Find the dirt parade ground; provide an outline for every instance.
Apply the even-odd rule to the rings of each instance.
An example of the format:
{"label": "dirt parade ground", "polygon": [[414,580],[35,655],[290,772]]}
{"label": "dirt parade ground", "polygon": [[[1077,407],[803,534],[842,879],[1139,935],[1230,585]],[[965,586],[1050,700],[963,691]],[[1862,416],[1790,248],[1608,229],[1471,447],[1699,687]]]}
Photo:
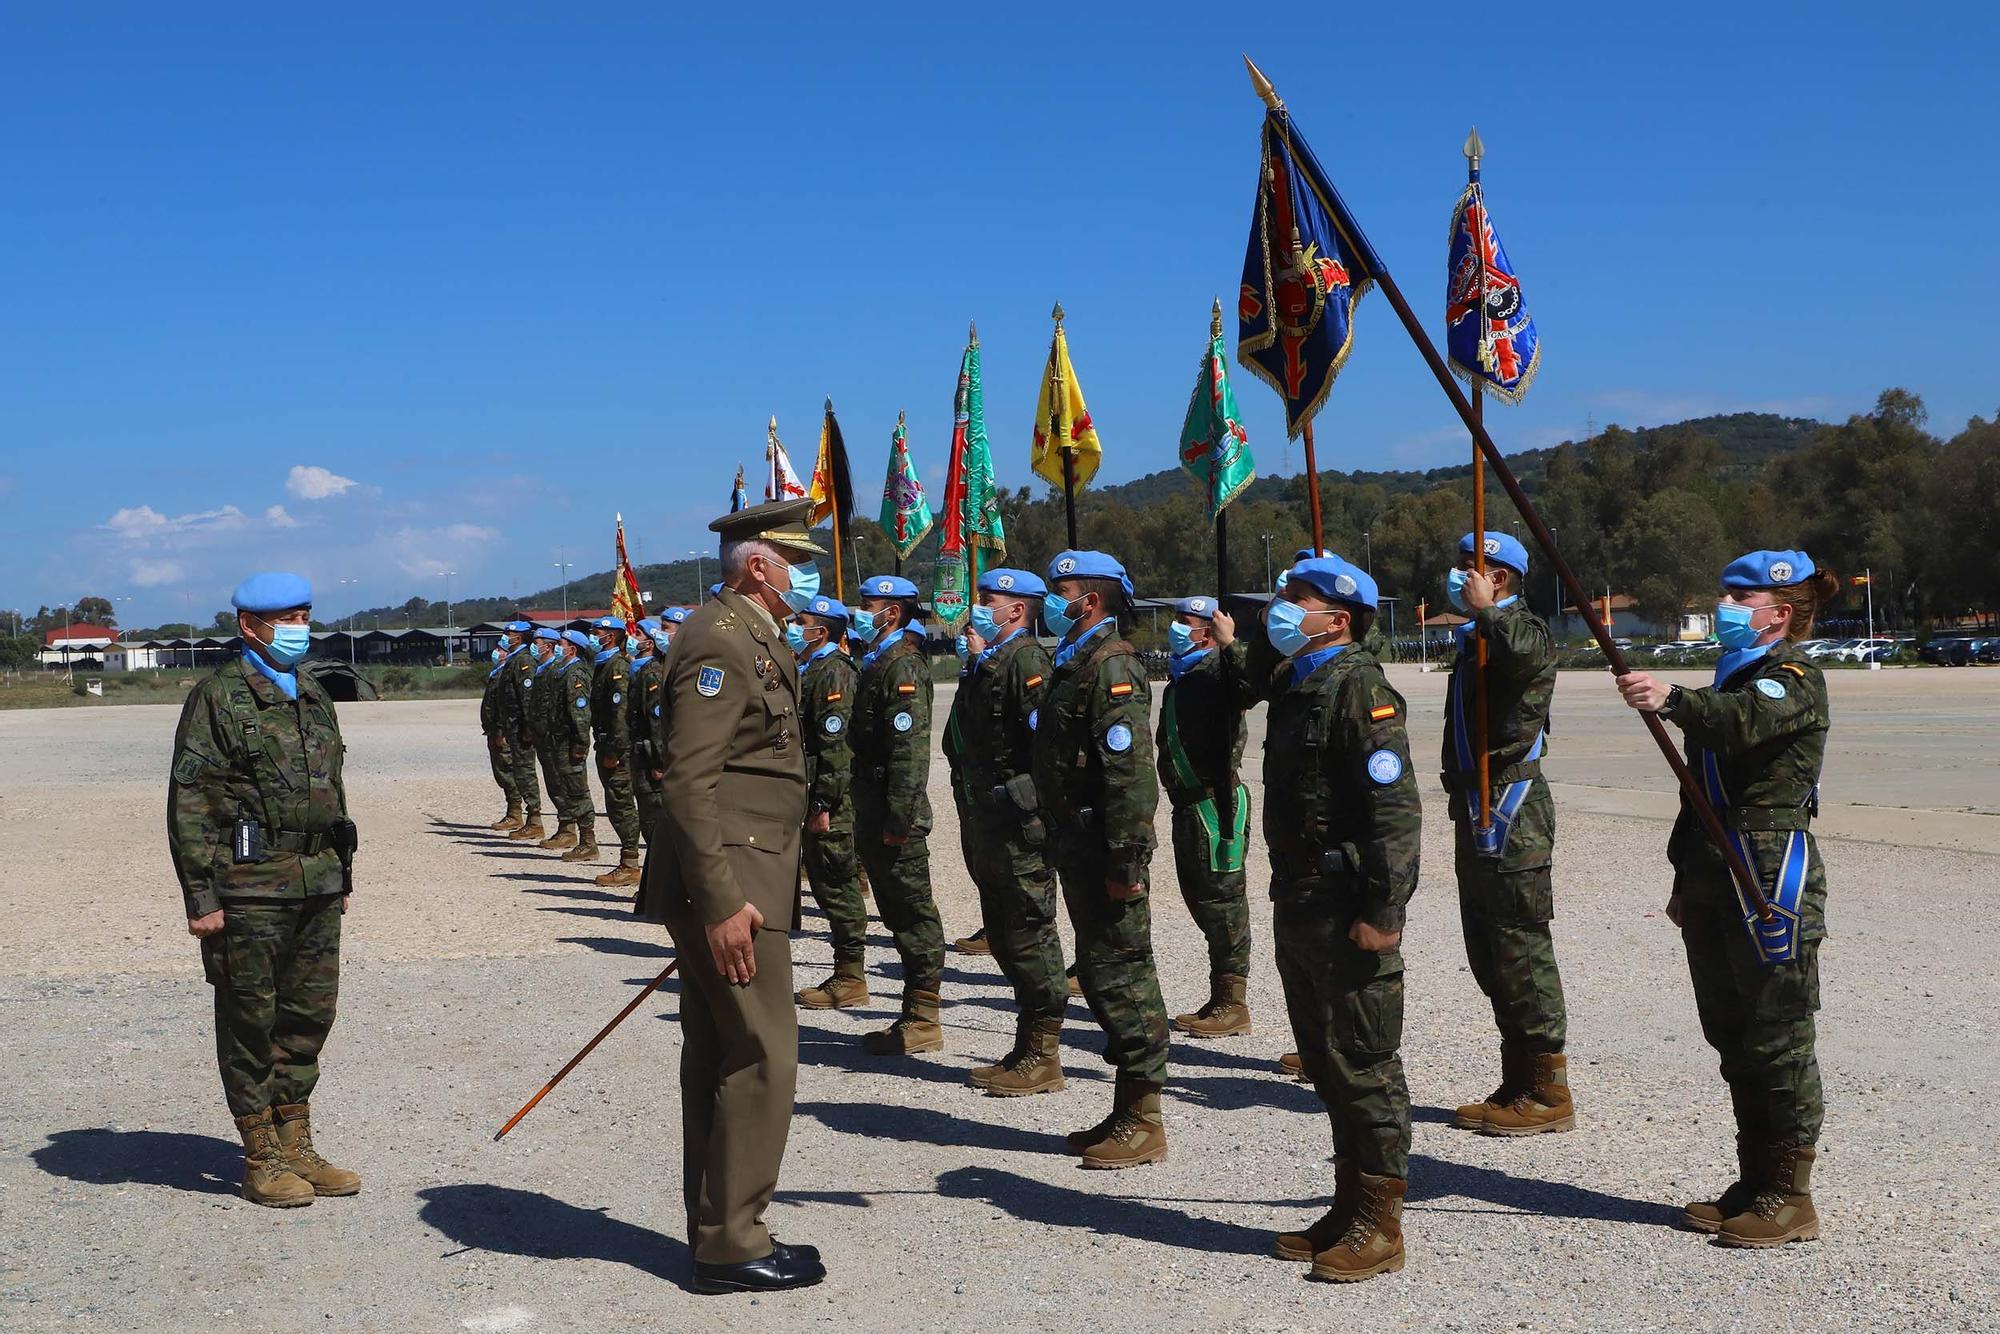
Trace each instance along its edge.
{"label": "dirt parade ground", "polygon": [[[692,1296],[679,1182],[677,991],[670,982],[503,1143],[493,1130],[670,958],[663,931],[633,922],[625,894],[595,889],[585,868],[485,832],[500,812],[470,701],[343,705],[352,813],[363,831],[336,1024],[313,1109],[321,1147],[366,1178],[361,1196],[275,1212],[239,1198],[240,1153],[214,1071],[208,995],[167,856],[163,813],[175,708],[111,707],[0,713],[0,1329],[15,1330],[579,1330],[809,1328],[1993,1329],[2000,1320],[2000,1059],[2000,670],[1829,673],[1835,721],[1819,826],[1831,887],[1820,1034],[1828,1113],[1814,1187],[1825,1239],[1772,1252],[1728,1251],[1673,1226],[1681,1200],[1711,1196],[1734,1175],[1729,1102],[1698,1029],[1679,941],[1663,914],[1671,775],[1603,677],[1566,673],[1557,692],[1549,770],[1558,808],[1556,935],[1568,994],[1576,1134],[1486,1138],[1451,1129],[1449,1107],[1484,1095],[1498,1079],[1491,1017],[1464,963],[1442,792],[1427,779],[1423,878],[1409,915],[1406,1059],[1416,1112],[1404,1272],[1345,1289],[1316,1283],[1269,1253],[1272,1232],[1315,1218],[1333,1181],[1327,1121],[1312,1092],[1274,1069],[1291,1044],[1272,970],[1265,868],[1252,842],[1254,1035],[1172,1047],[1166,1163],[1121,1173],[1086,1173],[1061,1152],[1061,1133],[1098,1120],[1111,1097],[1099,1034],[1080,1002],[1071,1005],[1062,1093],[999,1101],[967,1087],[965,1071],[1009,1046],[1013,1014],[992,960],[952,955],[945,976],[946,1052],[895,1062],[864,1055],[857,1036],[889,1018],[898,989],[886,934],[870,934],[871,1007],[802,1016],[800,1093],[772,1230],[825,1252],[827,1283],[760,1299]],[[1164,851],[1154,862],[1155,944],[1170,1014],[1204,999],[1206,964]],[[978,925],[940,759],[932,767],[934,879],[948,938]],[[1421,766],[1435,762],[1444,678],[1397,667]],[[831,955],[822,919],[809,907],[793,953],[801,983],[819,980]],[[1246,773],[1258,802],[1259,709]]]}

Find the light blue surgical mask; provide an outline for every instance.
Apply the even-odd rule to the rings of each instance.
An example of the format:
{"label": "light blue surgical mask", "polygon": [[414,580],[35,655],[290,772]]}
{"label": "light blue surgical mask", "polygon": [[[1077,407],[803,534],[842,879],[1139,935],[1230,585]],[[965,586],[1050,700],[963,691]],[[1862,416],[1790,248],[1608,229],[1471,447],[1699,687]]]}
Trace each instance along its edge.
{"label": "light blue surgical mask", "polygon": [[1308,612],[1299,604],[1282,599],[1271,602],[1267,616],[1267,633],[1273,647],[1281,656],[1289,658],[1304,649],[1312,637],[1303,630],[1303,621]]}
{"label": "light blue surgical mask", "polygon": [[858,642],[864,644],[872,643],[878,633],[874,614],[864,608],[851,613],[849,634]]}
{"label": "light blue surgical mask", "polygon": [[1050,592],[1045,598],[1042,613],[1044,625],[1051,633],[1059,637],[1066,635],[1074,625],[1076,618],[1069,614],[1070,600]]}
{"label": "light blue surgical mask", "polygon": [[636,657],[641,655],[641,641],[637,636],[628,634],[624,642],[625,651],[629,657]]}
{"label": "light blue surgical mask", "polygon": [[1718,603],[1715,618],[1715,636],[1725,649],[1736,650],[1754,647],[1763,632],[1754,625],[1754,615],[1758,609],[1726,601]]}
{"label": "light blue surgical mask", "polygon": [[969,658],[970,652],[967,638],[963,633],[955,637],[955,650],[958,657],[962,660]]}
{"label": "light blue surgical mask", "polygon": [[821,581],[816,562],[808,561],[790,566],[790,586],[781,596],[794,613],[806,611],[819,593]]}
{"label": "light blue surgical mask", "polygon": [[984,605],[976,605],[970,611],[970,622],[972,630],[982,638],[990,643],[999,637],[1000,629],[994,619],[991,609]]}
{"label": "light blue surgical mask", "polygon": [[505,658],[505,651],[501,648],[497,647],[490,653],[490,658],[496,665]]}
{"label": "light blue surgical mask", "polygon": [[285,624],[270,626],[272,633],[271,643],[262,650],[274,664],[283,667],[290,667],[302,660],[310,646],[310,626]]}
{"label": "light blue surgical mask", "polygon": [[1184,656],[1195,649],[1192,627],[1177,621],[1170,624],[1168,631],[1170,650],[1174,656]]}
{"label": "light blue surgical mask", "polygon": [[807,645],[803,627],[795,622],[786,625],[785,638],[788,648],[796,655],[802,654],[806,651]]}
{"label": "light blue surgical mask", "polygon": [[1466,613],[1469,609],[1464,599],[1463,593],[1468,572],[1461,568],[1452,568],[1447,575],[1447,593],[1450,604],[1456,609]]}
{"label": "light blue surgical mask", "polygon": [[532,659],[539,660],[544,656],[542,641],[532,641],[527,645],[527,649]]}

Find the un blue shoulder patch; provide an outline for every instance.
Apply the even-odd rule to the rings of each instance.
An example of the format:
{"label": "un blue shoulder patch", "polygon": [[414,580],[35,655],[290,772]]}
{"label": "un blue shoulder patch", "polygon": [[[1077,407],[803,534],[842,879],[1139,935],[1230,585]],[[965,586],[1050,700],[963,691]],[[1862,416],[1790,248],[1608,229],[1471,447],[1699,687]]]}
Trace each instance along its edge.
{"label": "un blue shoulder patch", "polygon": [[1765,677],[1758,679],[1755,683],[1755,687],[1760,693],[1773,700],[1784,699],[1787,690],[1782,682],[1774,678]]}
{"label": "un blue shoulder patch", "polygon": [[1104,739],[1105,748],[1113,754],[1122,754],[1129,750],[1133,742],[1133,733],[1129,726],[1119,722],[1107,729]]}
{"label": "un blue shoulder patch", "polygon": [[1401,758],[1392,750],[1382,749],[1372,753],[1365,764],[1370,777],[1376,784],[1384,786],[1393,784],[1402,776],[1404,769]]}

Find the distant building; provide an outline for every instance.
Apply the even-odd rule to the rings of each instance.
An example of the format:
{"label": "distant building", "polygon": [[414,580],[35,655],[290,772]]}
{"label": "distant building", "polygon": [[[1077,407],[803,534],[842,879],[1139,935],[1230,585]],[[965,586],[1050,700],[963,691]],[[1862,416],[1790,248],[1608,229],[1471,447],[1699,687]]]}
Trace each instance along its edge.
{"label": "distant building", "polygon": [[103,667],[105,650],[118,640],[117,632],[109,628],[80,622],[43,632],[44,645],[37,656],[43,667]]}

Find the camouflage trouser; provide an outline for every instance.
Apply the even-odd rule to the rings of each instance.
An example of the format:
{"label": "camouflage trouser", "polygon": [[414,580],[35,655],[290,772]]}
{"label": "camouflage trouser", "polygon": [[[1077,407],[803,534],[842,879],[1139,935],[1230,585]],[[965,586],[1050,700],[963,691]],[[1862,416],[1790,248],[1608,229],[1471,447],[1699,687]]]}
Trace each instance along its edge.
{"label": "camouflage trouser", "polygon": [[[1248,977],[1252,945],[1245,875],[1240,844],[1234,851],[1212,829],[1200,804],[1191,802],[1172,811],[1172,834],[1177,877],[1184,902],[1206,942],[1211,976],[1231,975]],[[1239,791],[1242,808],[1238,820],[1248,820],[1248,797]],[[1216,868],[1234,862],[1234,869]]]}
{"label": "camouflage trouser", "polygon": [[595,817],[583,763],[570,760],[570,750],[567,743],[558,742],[553,744],[545,743],[539,746],[542,768],[550,799],[558,820],[565,823],[578,823]]}
{"label": "camouflage trouser", "polygon": [[804,833],[802,854],[814,899],[828,920],[835,961],[859,961],[864,958],[867,914],[859,883],[851,816],[848,811],[834,811],[831,829],[827,834]]}
{"label": "camouflage trouser", "polygon": [[523,734],[508,738],[509,756],[515,788],[524,804],[526,814],[532,818],[541,813],[541,786],[537,773],[538,750],[534,740]]}
{"label": "camouflage trouser", "polygon": [[1779,1145],[1817,1143],[1823,1117],[1823,1092],[1816,1052],[1815,1014],[1821,1004],[1817,953],[1821,926],[1809,902],[1803,940],[1795,961],[1769,967],[1757,962],[1726,870],[1718,878],[1682,871],[1674,886],[1682,898],[1683,936],[1703,1036],[1720,1055],[1720,1072],[1729,1086],[1739,1131],[1753,1140]]}
{"label": "camouflage trouser", "polygon": [[511,803],[519,800],[519,790],[515,779],[511,753],[499,749],[494,743],[494,737],[488,737],[488,748],[491,773],[497,785]]}
{"label": "camouflage trouser", "polygon": [[[645,841],[649,843],[663,809],[661,788],[642,769],[631,767],[632,788],[640,834]],[[635,766],[635,759],[628,755],[627,766]]]}
{"label": "camouflage trouser", "polygon": [[943,933],[932,891],[927,838],[915,836],[897,847],[882,843],[882,813],[857,805],[854,833],[854,849],[871,882],[879,915],[893,937],[903,967],[905,988],[937,991],[941,981],[944,957]]}
{"label": "camouflage trouser", "polygon": [[629,760],[624,755],[616,755],[618,762],[615,768],[606,768],[607,751],[601,747],[596,751],[598,777],[605,794],[605,813],[622,849],[636,850],[640,840],[640,823]]}
{"label": "camouflage trouser", "polygon": [[1106,890],[1106,864],[1103,855],[1066,847],[1058,867],[1065,904],[1077,938],[1077,972],[1089,1009],[1107,1036],[1105,1059],[1122,1077],[1159,1083],[1165,1081],[1169,1047],[1168,1023],[1155,965],[1151,941],[1150,888],[1139,897],[1121,902],[1112,900]]}
{"label": "camouflage trouser", "polygon": [[1399,950],[1379,955],[1362,950],[1347,938],[1356,907],[1350,896],[1320,891],[1300,896],[1274,885],[1274,933],[1277,965],[1297,1049],[1305,1072],[1328,1110],[1336,1154],[1370,1175],[1406,1178],[1411,1136],[1411,1113],[1400,1048],[1404,1009],[1403,962]]}
{"label": "camouflage trouser", "polygon": [[342,912],[341,896],[327,895],[297,901],[227,900],[224,930],[201,941],[204,970],[213,988],[217,1062],[231,1116],[249,1116],[269,1106],[308,1101],[319,1076],[318,1056],[336,1016]]}
{"label": "camouflage trouser", "polygon": [[961,844],[968,870],[979,893],[982,918],[994,958],[1010,984],[1024,1019],[1060,1018],[1068,1003],[1068,983],[1056,925],[1057,879],[1045,856],[1039,817],[1030,828],[1012,808],[997,812],[972,809],[960,798]]}
{"label": "camouflage trouser", "polygon": [[1474,849],[1470,820],[1455,821],[1455,862],[1464,939],[1469,966],[1481,990],[1491,1003],[1501,1041],[1528,1053],[1562,1052],[1566,1041],[1566,1007],[1549,924],[1553,915],[1552,872],[1549,865],[1504,870],[1512,858],[1481,857]]}

